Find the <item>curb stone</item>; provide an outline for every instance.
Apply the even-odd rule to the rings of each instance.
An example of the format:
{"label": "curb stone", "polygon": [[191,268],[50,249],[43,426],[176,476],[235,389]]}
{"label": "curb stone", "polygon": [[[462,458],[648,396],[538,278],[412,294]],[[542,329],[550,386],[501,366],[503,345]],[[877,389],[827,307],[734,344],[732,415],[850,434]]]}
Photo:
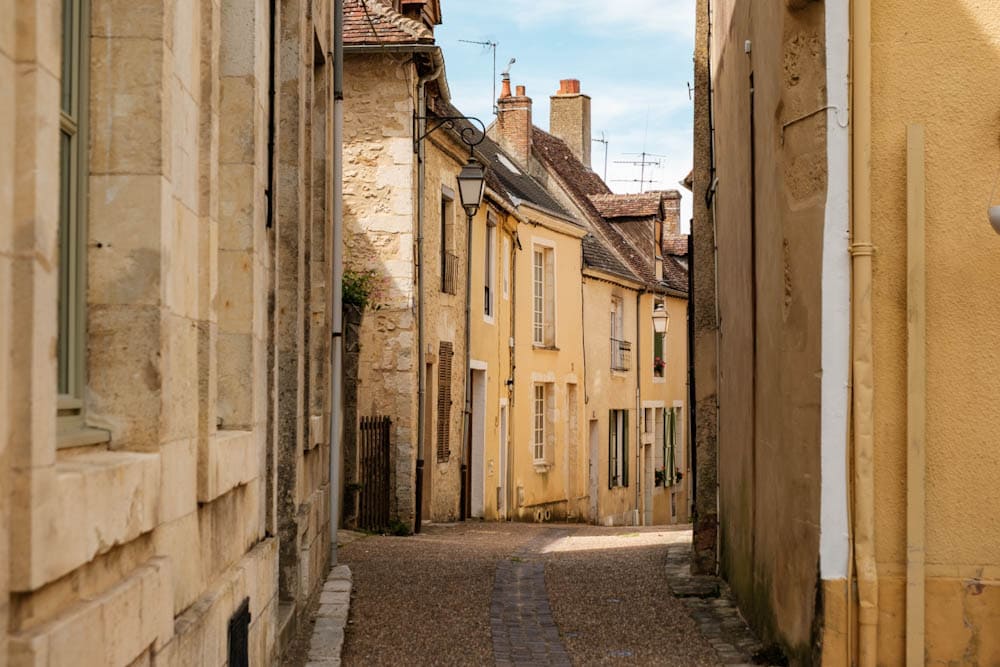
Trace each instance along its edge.
{"label": "curb stone", "polygon": [[321,593],[321,603],[317,613],[315,625],[310,642],[306,667],[340,667],[346,625],[349,613],[352,578],[351,570],[345,564],[333,568],[328,576]]}

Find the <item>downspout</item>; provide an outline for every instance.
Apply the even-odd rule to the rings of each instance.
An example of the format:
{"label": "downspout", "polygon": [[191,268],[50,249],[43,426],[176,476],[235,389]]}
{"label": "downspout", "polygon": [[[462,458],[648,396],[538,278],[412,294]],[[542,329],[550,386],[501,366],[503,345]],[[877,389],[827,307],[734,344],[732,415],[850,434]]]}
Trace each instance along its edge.
{"label": "downspout", "polygon": [[874,407],[872,297],[871,180],[871,138],[872,132],[871,109],[871,0],[855,0],[852,19],[853,51],[853,126],[852,149],[853,210],[852,223],[852,297],[853,319],[852,344],[852,373],[854,456],[854,545],[859,606],[859,666],[874,667],[877,663],[878,619],[878,582],[875,543],[873,450]]}
{"label": "downspout", "polygon": [[[513,422],[516,391],[516,357],[515,353],[516,339],[516,332],[517,258],[518,251],[521,247],[515,224],[511,252],[511,286],[510,338],[509,345],[510,364],[508,414],[508,462],[507,471],[508,479],[507,483],[508,505],[507,519],[511,520],[513,516],[513,507],[516,496],[516,491],[513,483],[517,448],[510,446],[511,434],[510,426]],[[517,213],[516,218],[519,222],[525,220]]]}
{"label": "downspout", "polygon": [[641,377],[641,330],[640,323],[641,301],[644,290],[638,290],[636,297],[636,352],[634,361],[636,378],[636,418],[635,422],[636,438],[636,452],[635,456],[636,462],[635,470],[636,490],[636,510],[639,514],[635,525],[643,525],[645,520],[645,508],[642,503],[642,477],[644,472],[641,466],[643,445],[642,440],[644,412],[642,406]]}
{"label": "downspout", "polygon": [[466,273],[464,350],[465,363],[464,368],[465,396],[465,405],[463,417],[463,453],[462,457],[460,487],[460,520],[465,520],[468,516],[467,508],[469,497],[469,486],[466,481],[471,451],[471,377],[470,369],[471,365],[470,342],[471,315],[472,231],[473,216],[467,214],[467,223],[466,232],[467,240]]}
{"label": "downspout", "polygon": [[[687,332],[688,342],[687,347],[688,377],[688,409],[689,413],[688,448],[691,474],[689,476],[690,491],[689,496],[689,514],[692,524],[697,524],[697,444],[696,435],[697,429],[696,384],[694,350],[695,333],[694,312],[694,278],[695,264],[691,259],[693,255],[693,250],[689,250],[688,271],[688,300],[686,309],[687,319]],[[693,249],[693,226],[692,224],[691,246]]]}
{"label": "downspout", "polygon": [[[416,241],[417,263],[418,378],[417,449],[415,491],[415,506],[414,533],[421,532],[423,494],[425,423],[426,365],[425,360],[424,327],[424,271],[423,250],[425,211],[425,174],[424,145],[423,141],[416,141],[416,147],[418,167],[417,184],[417,237]],[[419,119],[415,129],[417,133],[415,139],[424,135],[426,124],[426,110],[425,87],[427,82],[437,79],[443,71],[444,64],[441,60],[436,62],[433,71],[419,78],[417,84],[417,112]]]}
{"label": "downspout", "polygon": [[331,338],[329,388],[330,404],[329,439],[330,447],[330,522],[331,564],[337,564],[337,531],[339,519],[341,445],[342,441],[343,307],[342,293],[343,271],[343,162],[342,158],[343,134],[343,0],[334,0],[334,10],[331,14],[331,25],[332,53],[328,54],[333,63],[333,82],[332,91],[333,126],[331,155],[329,159],[333,161],[332,186],[332,249],[330,273]]}

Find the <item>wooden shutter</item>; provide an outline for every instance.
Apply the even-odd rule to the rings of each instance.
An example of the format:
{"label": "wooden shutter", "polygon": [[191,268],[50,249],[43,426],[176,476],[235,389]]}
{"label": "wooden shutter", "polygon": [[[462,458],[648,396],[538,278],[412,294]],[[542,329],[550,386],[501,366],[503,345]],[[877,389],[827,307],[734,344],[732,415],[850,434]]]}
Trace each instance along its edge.
{"label": "wooden shutter", "polygon": [[616,428],[615,411],[610,409],[609,414],[609,426],[608,477],[608,488],[611,489],[614,487],[614,473],[616,465],[616,457],[615,432]]}
{"label": "wooden shutter", "polygon": [[623,423],[622,436],[622,486],[629,487],[629,428],[628,409],[622,412]]}
{"label": "wooden shutter", "polygon": [[667,411],[668,417],[665,421],[665,425],[668,430],[666,435],[668,444],[668,455],[669,459],[667,477],[672,486],[675,482],[675,448],[676,432],[675,421],[676,415],[675,410],[672,408]]}
{"label": "wooden shutter", "polygon": [[452,360],[454,353],[452,343],[441,341],[439,346],[437,420],[437,462],[447,462],[450,457],[451,399],[452,375]]}

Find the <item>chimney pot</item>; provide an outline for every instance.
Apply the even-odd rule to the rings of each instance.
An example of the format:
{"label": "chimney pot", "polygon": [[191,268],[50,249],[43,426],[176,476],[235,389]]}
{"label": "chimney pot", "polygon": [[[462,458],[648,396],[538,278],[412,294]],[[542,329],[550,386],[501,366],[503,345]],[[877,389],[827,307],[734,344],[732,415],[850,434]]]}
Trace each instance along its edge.
{"label": "chimney pot", "polygon": [[506,98],[511,97],[511,84],[509,78],[505,77],[502,82],[502,88],[500,96],[502,98]]}
{"label": "chimney pot", "polygon": [[560,89],[558,94],[564,95],[575,94],[580,94],[580,81],[575,79],[564,79],[560,81]]}
{"label": "chimney pot", "polygon": [[518,97],[522,97],[526,96],[526,89],[524,85],[520,85],[516,86],[516,94]]}

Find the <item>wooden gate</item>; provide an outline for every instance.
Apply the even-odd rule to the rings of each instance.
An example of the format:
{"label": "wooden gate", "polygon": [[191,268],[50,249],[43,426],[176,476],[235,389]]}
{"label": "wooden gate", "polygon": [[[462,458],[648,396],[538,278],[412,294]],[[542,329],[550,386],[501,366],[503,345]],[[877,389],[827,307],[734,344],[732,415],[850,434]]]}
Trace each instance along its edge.
{"label": "wooden gate", "polygon": [[360,472],[359,512],[358,525],[362,530],[379,531],[389,526],[390,478],[390,443],[391,421],[387,416],[380,417],[361,417],[359,438]]}

